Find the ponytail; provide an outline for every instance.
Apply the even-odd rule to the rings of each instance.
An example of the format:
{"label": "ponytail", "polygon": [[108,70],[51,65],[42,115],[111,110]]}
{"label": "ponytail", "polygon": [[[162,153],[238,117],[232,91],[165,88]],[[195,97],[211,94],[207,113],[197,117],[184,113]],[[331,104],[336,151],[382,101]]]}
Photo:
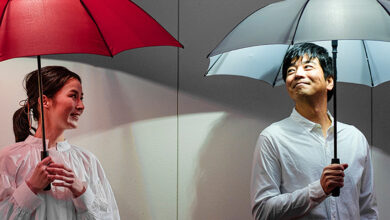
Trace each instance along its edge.
{"label": "ponytail", "polygon": [[28,110],[27,106],[23,106],[16,111],[13,116],[13,128],[15,137],[15,141],[18,142],[24,141],[29,135],[33,135],[32,134],[30,131],[29,119],[28,114]]}

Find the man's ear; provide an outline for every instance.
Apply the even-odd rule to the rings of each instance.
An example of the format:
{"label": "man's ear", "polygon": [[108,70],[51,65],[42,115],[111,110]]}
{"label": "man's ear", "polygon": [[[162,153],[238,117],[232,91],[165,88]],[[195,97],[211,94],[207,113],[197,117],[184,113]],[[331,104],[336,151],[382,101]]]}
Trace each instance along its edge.
{"label": "man's ear", "polygon": [[330,91],[333,89],[334,85],[334,77],[332,76],[328,76],[326,79],[327,86],[327,90]]}

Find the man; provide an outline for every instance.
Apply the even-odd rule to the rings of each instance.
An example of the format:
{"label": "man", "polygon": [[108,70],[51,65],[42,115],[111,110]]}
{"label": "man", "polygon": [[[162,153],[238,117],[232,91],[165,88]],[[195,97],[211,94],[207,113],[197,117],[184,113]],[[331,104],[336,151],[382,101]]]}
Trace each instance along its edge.
{"label": "man", "polygon": [[[327,102],[332,96],[334,83],[332,69],[332,60],[325,48],[310,43],[294,45],[285,55],[282,72],[288,93],[295,103],[295,107],[289,117],[281,121],[274,123],[261,132],[256,146],[252,170],[251,192],[252,214],[255,219],[340,219],[344,220],[367,219],[378,219],[376,201],[373,186],[373,173],[369,146],[363,134],[357,128],[338,122],[338,155],[342,164],[333,164],[329,165],[333,156],[333,118],[327,110]],[[341,187],[340,197],[331,197],[331,192],[337,187]]]}

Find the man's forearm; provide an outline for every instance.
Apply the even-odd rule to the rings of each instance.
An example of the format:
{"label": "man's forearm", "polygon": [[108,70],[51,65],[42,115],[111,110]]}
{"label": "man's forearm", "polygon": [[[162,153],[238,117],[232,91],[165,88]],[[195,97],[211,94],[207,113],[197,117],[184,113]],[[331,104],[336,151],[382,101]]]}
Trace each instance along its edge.
{"label": "man's forearm", "polygon": [[322,202],[327,196],[323,191],[320,183],[321,182],[317,181],[302,189],[297,190],[291,193],[286,193],[268,197],[258,200],[255,199],[252,206],[252,213],[253,217],[257,220],[264,219],[289,219],[298,217],[303,216],[309,212],[313,208]]}

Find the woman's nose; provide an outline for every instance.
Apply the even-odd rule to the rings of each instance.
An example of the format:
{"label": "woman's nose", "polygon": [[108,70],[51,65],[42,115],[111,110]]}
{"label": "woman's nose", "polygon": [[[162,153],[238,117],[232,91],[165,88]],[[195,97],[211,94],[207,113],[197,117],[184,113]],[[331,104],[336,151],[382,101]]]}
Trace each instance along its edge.
{"label": "woman's nose", "polygon": [[84,110],[85,107],[82,100],[79,100],[79,101],[76,107],[78,110]]}

